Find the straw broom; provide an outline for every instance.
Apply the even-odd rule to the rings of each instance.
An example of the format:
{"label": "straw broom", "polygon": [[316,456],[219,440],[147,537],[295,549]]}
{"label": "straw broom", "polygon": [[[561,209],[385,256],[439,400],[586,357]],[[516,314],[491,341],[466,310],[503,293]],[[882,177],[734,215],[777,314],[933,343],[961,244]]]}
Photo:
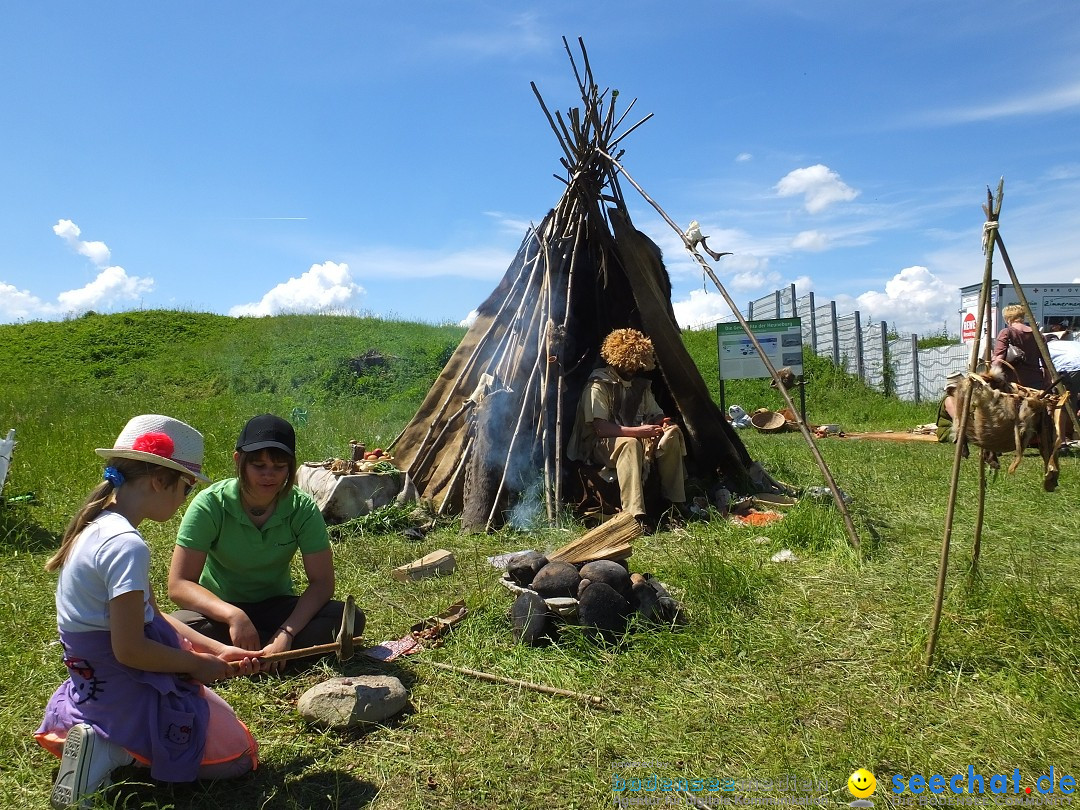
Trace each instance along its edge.
{"label": "straw broom", "polygon": [[547,556],[549,561],[562,561],[572,563],[582,563],[600,559],[622,560],[631,556],[632,550],[631,541],[642,534],[642,529],[636,518],[631,514],[622,512],[573,541]]}

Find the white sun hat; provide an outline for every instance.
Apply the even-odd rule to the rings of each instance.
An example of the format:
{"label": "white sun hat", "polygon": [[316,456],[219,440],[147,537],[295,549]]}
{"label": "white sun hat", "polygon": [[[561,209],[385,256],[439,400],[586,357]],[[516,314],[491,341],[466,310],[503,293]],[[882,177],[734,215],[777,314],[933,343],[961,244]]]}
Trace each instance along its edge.
{"label": "white sun hat", "polygon": [[204,446],[202,434],[184,422],[163,415],[141,415],[133,418],[127,423],[112,448],[96,448],[95,453],[104,458],[121,458],[145,461],[192,475],[205,484],[212,480],[202,473]]}

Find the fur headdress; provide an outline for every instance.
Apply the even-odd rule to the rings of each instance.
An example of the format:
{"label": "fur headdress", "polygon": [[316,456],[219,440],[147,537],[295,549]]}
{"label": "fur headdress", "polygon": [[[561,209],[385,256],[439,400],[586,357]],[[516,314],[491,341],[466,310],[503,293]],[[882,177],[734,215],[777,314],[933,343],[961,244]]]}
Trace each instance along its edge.
{"label": "fur headdress", "polygon": [[625,328],[613,330],[605,339],[600,350],[601,358],[608,364],[621,371],[634,373],[655,368],[655,355],[652,341],[637,329]]}

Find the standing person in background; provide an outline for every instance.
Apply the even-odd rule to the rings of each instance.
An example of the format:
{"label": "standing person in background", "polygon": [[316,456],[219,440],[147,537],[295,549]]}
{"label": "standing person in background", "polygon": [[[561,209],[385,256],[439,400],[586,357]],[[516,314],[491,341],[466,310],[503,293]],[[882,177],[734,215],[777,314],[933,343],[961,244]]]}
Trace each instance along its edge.
{"label": "standing person in background", "polygon": [[1049,380],[1031,327],[1025,323],[1023,307],[1017,303],[1005,307],[1002,311],[1002,316],[1007,325],[997,336],[990,366],[1005,370],[1009,381],[1040,390],[1048,386]]}
{"label": "standing person in background", "polygon": [[[325,522],[314,500],[295,486],[297,468],[294,429],[288,421],[270,413],[250,418],[239,435],[233,456],[237,477],[218,482],[199,493],[186,512],[180,525],[169,574],[169,596],[181,609],[172,615],[210,637],[247,649],[271,653],[332,642],[340,625],[345,604],[334,600],[335,578],[332,553]],[[307,580],[307,586],[297,596],[290,571],[294,554],[300,553]],[[365,616],[358,609],[355,634],[362,634]],[[279,672],[284,662],[274,662],[269,668]]]}
{"label": "standing person in background", "polygon": [[51,798],[53,808],[88,807],[92,796],[107,785],[114,768],[135,762],[149,767],[152,778],[173,782],[237,776],[257,767],[257,744],[227,704],[202,684],[260,670],[250,652],[206,637],[158,612],[149,580],[150,549],[137,528],[144,520],[169,521],[198,482],[210,481],[202,473],[203,437],[187,424],[165,416],[145,415],[130,419],[112,448],[95,450],[107,459],[103,481],[93,490],[64,533],[59,549],[46,564],[46,571],[60,570],[56,596],[58,627],[69,677],[52,695],[35,739],[62,760]]}

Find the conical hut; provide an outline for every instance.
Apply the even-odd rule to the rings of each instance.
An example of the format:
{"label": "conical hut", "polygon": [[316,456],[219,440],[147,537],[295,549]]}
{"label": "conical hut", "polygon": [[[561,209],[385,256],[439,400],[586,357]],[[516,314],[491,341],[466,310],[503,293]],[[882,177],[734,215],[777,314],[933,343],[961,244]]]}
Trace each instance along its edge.
{"label": "conical hut", "polygon": [[542,503],[550,519],[557,519],[570,466],[564,457],[579,398],[590,373],[598,366],[601,341],[613,328],[636,327],[653,339],[657,360],[652,389],[661,407],[682,426],[686,439],[689,475],[712,481],[720,476],[745,489],[752,459],[718,407],[683,344],[671,304],[669,280],[658,245],[633,226],[620,185],[616,151],[623,138],[647,118],[620,132],[632,102],[619,116],[616,111],[617,91],[599,90],[582,45],[583,71],[571,60],[581,93],[582,106],[552,116],[534,84],[533,88],[562,149],[562,196],[537,227],[530,229],[501,282],[477,310],[477,317],[411,421],[393,444],[398,464],[408,472],[422,497],[431,500],[441,513],[462,514],[464,524],[472,528],[501,525],[506,512],[527,497]]}

